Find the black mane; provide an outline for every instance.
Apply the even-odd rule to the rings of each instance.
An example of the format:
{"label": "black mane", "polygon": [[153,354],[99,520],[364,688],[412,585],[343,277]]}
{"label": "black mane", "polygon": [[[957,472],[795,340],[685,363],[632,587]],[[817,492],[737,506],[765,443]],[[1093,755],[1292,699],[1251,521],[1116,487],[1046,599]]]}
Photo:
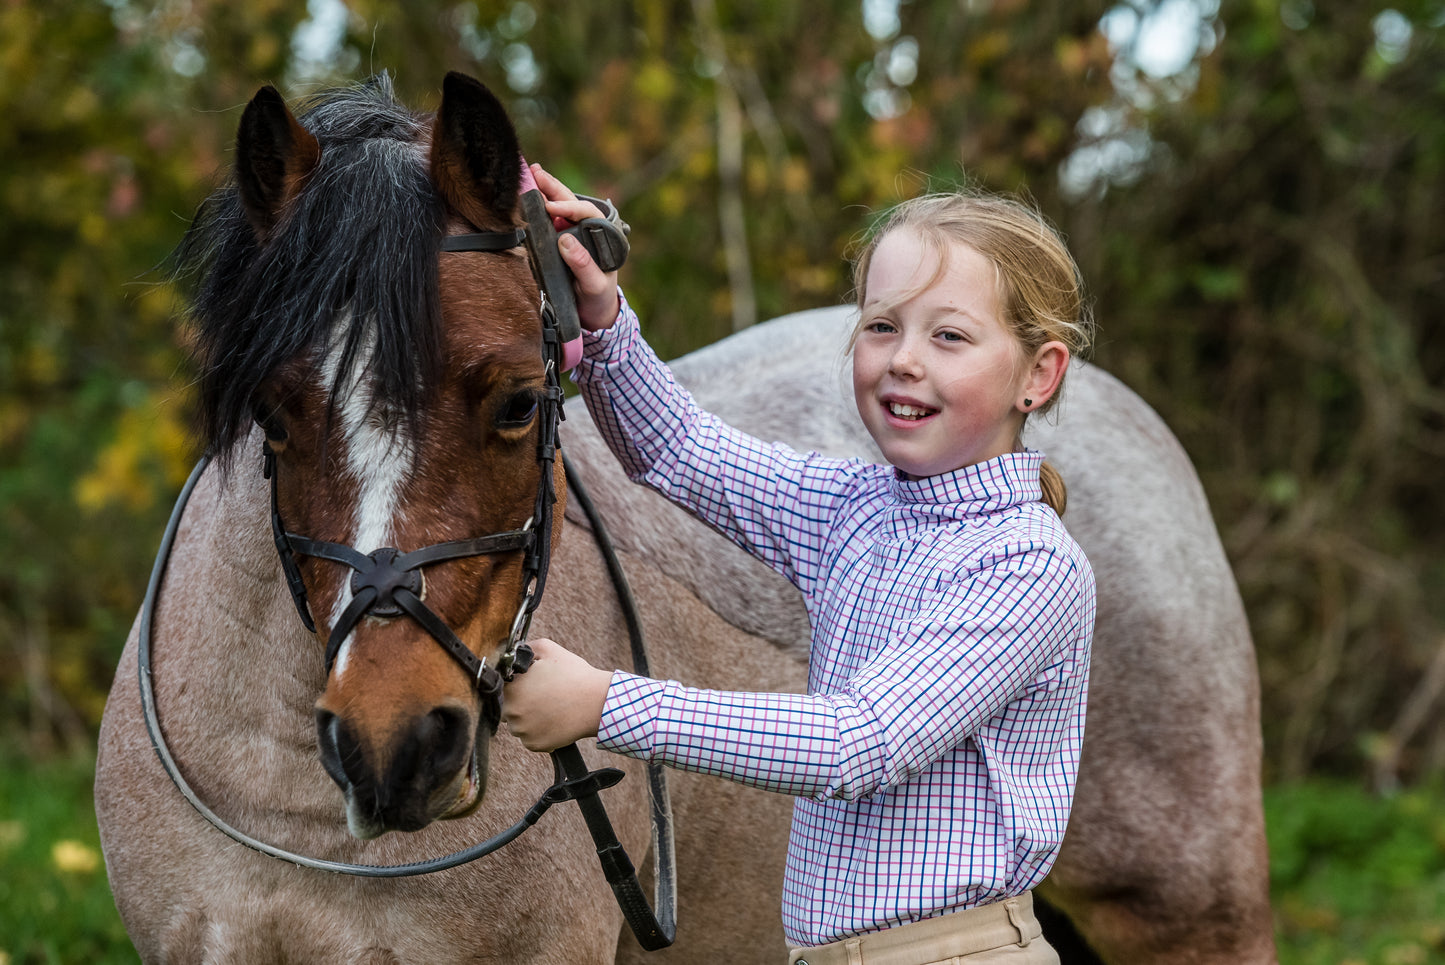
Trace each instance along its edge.
{"label": "black mane", "polygon": [[429,120],[396,104],[389,76],[383,74],[360,86],[319,93],[297,118],[321,143],[320,163],[263,246],[246,219],[235,183],[225,185],[202,204],[177,253],[177,276],[190,284],[190,317],[195,330],[203,426],[210,453],[225,456],[250,427],[258,389],[281,364],[304,353],[325,352],[338,315],[350,311],[342,361],[331,393],[347,379],[367,338],[376,341],[370,364],[375,403],[414,428],[441,369],[440,306],[437,255],[448,212],[430,179],[426,148]]}

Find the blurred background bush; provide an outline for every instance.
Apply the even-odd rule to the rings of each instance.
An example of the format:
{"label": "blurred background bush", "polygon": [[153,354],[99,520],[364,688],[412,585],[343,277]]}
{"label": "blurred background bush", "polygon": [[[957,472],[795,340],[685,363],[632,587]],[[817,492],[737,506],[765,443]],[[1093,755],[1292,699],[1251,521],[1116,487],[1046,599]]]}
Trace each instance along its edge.
{"label": "blurred background bush", "polygon": [[[164,263],[198,203],[226,172],[240,109],[263,82],[292,97],[387,69],[407,103],[433,108],[446,69],[473,73],[509,103],[525,150],[581,190],[615,199],[633,226],[634,251],[624,279],[664,357],[685,353],[763,318],[848,299],[846,253],[874,214],[903,197],[964,182],[1031,195],[1067,235],[1090,285],[1102,329],[1095,360],[1139,391],[1172,425],[1200,471],[1252,619],[1263,683],[1267,781],[1283,795],[1306,777],[1374,793],[1437,786],[1445,765],[1445,515],[1434,504],[1445,455],[1445,2],[1360,0],[637,0],[630,4],[401,0],[5,0],[0,3],[0,624],[0,735],[9,772],[66,777],[86,757],[168,508],[194,458],[190,378]],[[1445,917],[1440,861],[1433,871],[1435,919]],[[1417,838],[1445,849],[1445,831],[1428,824]],[[0,813],[0,866],[19,853],[8,841]]]}

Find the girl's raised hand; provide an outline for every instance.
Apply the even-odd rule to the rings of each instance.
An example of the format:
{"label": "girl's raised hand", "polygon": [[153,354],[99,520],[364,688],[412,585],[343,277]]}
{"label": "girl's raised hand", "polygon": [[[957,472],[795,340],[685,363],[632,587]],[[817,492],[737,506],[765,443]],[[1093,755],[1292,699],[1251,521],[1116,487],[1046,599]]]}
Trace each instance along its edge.
{"label": "girl's raised hand", "polygon": [[[610,328],[618,314],[620,306],[617,293],[617,272],[603,273],[584,246],[569,234],[559,238],[559,252],[573,274],[579,320],[585,329],[592,331]],[[590,202],[578,199],[568,187],[537,164],[531,164],[530,169],[539,189],[546,200],[546,210],[559,230],[591,217],[602,217],[602,212]]]}

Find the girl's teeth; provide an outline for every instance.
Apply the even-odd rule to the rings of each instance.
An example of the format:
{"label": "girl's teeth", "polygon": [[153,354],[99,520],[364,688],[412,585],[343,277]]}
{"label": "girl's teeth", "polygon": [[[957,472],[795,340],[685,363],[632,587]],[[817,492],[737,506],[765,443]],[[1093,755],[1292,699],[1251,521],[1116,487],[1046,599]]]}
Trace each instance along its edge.
{"label": "girl's teeth", "polygon": [[920,418],[928,414],[928,410],[908,405],[893,403],[889,403],[889,408],[891,413],[898,417],[913,419]]}

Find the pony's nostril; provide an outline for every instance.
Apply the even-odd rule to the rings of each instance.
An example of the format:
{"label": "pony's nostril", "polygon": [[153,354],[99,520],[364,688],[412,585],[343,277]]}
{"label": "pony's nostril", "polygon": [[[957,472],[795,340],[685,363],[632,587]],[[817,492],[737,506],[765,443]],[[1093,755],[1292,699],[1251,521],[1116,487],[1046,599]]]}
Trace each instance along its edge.
{"label": "pony's nostril", "polygon": [[355,743],[346,734],[345,729],[336,715],[328,711],[318,709],[315,713],[320,761],[327,774],[345,791],[353,783],[347,772],[344,762],[348,756],[355,757],[357,750]]}
{"label": "pony's nostril", "polygon": [[464,712],[454,707],[438,707],[429,713],[419,726],[420,747],[430,749],[431,772],[439,778],[444,778],[463,768],[469,759],[473,730],[469,716]]}

